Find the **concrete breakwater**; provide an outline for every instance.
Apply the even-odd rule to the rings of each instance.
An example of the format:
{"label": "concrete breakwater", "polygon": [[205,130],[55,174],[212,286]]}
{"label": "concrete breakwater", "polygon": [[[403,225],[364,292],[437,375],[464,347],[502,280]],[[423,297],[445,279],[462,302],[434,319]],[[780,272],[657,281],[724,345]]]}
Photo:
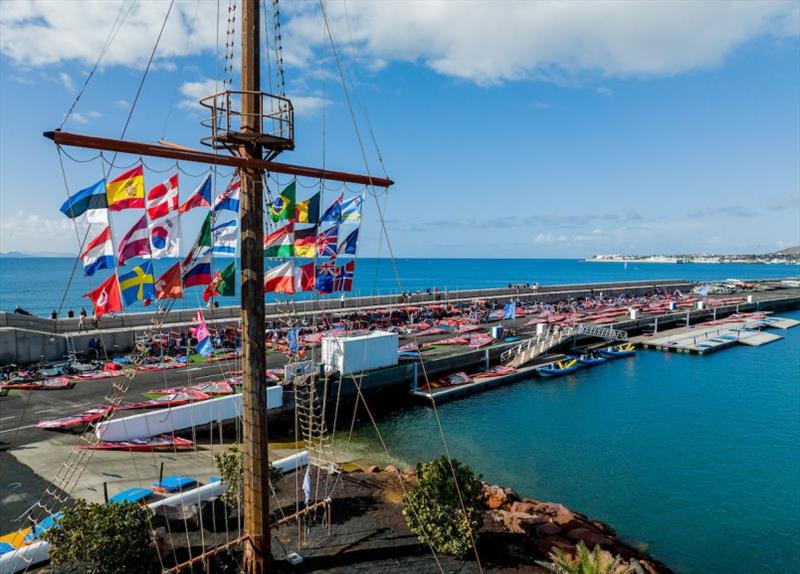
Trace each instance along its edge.
{"label": "concrete breakwater", "polygon": [[[78,350],[86,349],[91,338],[101,336],[108,351],[126,352],[132,349],[137,336],[146,332],[156,318],[161,322],[160,330],[176,330],[188,328],[196,310],[174,310],[159,317],[154,313],[135,313],[102,317],[98,328],[79,333],[79,318],[60,318],[55,320],[39,317],[0,312],[0,365],[11,363],[23,364],[57,360],[67,355],[70,337]],[[606,296],[647,294],[657,289],[688,291],[695,283],[679,279],[667,280],[597,283],[539,286],[514,286],[510,288],[428,292],[349,298],[342,302],[337,299],[303,300],[266,304],[266,321],[281,321],[289,314],[307,318],[335,314],[343,314],[411,305],[466,302],[481,299],[494,300],[502,304],[514,296],[524,301],[552,302],[574,298],[580,298],[602,293]],[[237,325],[240,321],[239,307],[221,307],[206,311],[206,320],[218,326]]]}

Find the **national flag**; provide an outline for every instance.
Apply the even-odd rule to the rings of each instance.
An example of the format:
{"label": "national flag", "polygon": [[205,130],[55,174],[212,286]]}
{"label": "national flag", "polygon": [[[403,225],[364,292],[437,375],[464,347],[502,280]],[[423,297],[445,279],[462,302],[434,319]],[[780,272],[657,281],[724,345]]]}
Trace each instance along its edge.
{"label": "national flag", "polygon": [[275,222],[287,220],[292,221],[295,216],[296,181],[292,181],[269,206],[269,215],[271,220]]}
{"label": "national flag", "polygon": [[121,267],[131,258],[141,256],[150,256],[150,242],[147,223],[145,215],[143,215],[126,234],[119,243],[118,248],[118,262]]}
{"label": "national flag", "polygon": [[206,256],[212,251],[212,215],[210,211],[204,220],[197,238],[193,244],[184,262],[183,267],[186,268],[190,265],[193,259]]}
{"label": "national flag", "polygon": [[108,206],[111,211],[118,211],[133,208],[142,208],[145,206],[144,193],[144,187],[143,166],[139,165],[108,182],[106,187],[107,191],[107,198]]}
{"label": "national flag", "polygon": [[207,301],[213,296],[233,296],[235,293],[235,262],[232,262],[221,271],[217,272],[210,283],[205,290],[203,296],[204,300]]}
{"label": "national flag", "polygon": [[326,210],[320,219],[320,223],[326,223],[324,222],[335,223],[339,223],[341,220],[341,210],[343,197],[341,194]]}
{"label": "national flag", "polygon": [[338,224],[326,230],[320,232],[316,241],[316,252],[318,257],[336,257],[338,234]]}
{"label": "national flag", "polygon": [[358,223],[361,219],[361,211],[363,203],[363,195],[359,195],[342,202],[340,210],[340,216],[341,222]]}
{"label": "national flag", "polygon": [[113,274],[97,288],[83,295],[91,300],[94,308],[94,316],[99,317],[108,313],[117,312],[122,310],[122,303],[120,297],[120,289],[117,274]]}
{"label": "national flag", "polygon": [[315,254],[315,248],[317,233],[317,226],[306,229],[295,229],[294,234],[294,253],[296,257],[314,258]]}
{"label": "national flag", "polygon": [[295,218],[297,223],[319,223],[320,201],[321,192],[319,192],[310,198],[304,201],[296,203],[295,212]]}
{"label": "national flag", "polygon": [[265,275],[264,292],[275,292],[289,294],[295,294],[295,271],[294,260],[291,259],[286,262],[269,270]]}
{"label": "national flag", "polygon": [[183,295],[183,289],[181,281],[181,270],[180,263],[175,263],[155,281],[156,299],[180,299]]}
{"label": "national flag", "polygon": [[290,352],[297,352],[299,348],[299,328],[296,324],[287,332],[287,341]]}
{"label": "national flag", "polygon": [[348,235],[339,246],[337,250],[337,254],[343,254],[356,255],[359,228],[358,227],[351,231]]}
{"label": "national flag", "polygon": [[74,219],[79,217],[83,220],[89,223],[102,223],[108,225],[108,206],[106,192],[106,180],[102,179],[94,184],[73,194],[60,206],[60,211],[70,218]]}
{"label": "national flag", "polygon": [[194,319],[193,322],[198,323],[198,327],[190,329],[192,336],[197,340],[196,349],[197,353],[204,357],[208,356],[213,350],[210,334],[206,325],[202,310],[199,310]]}
{"label": "national flag", "polygon": [[81,255],[81,259],[83,263],[85,276],[91,276],[99,269],[114,268],[114,262],[113,243],[111,235],[110,227],[106,226],[100,234],[90,241]]}
{"label": "national flag", "polygon": [[330,258],[327,262],[318,264],[316,268],[316,288],[319,293],[324,294],[332,293],[334,290],[334,277],[336,265],[335,264],[335,258]]}
{"label": "national flag", "polygon": [[512,302],[505,305],[503,311],[503,319],[506,320],[515,319],[516,311],[516,303]]}
{"label": "national flag", "polygon": [[306,466],[306,470],[303,481],[304,505],[308,507],[311,497],[311,490],[312,492],[311,483],[311,477],[310,464]]}
{"label": "national flag", "polygon": [[211,174],[209,173],[200,184],[196,190],[192,194],[179,208],[180,213],[184,213],[196,207],[211,207],[211,201],[212,188],[211,181]]}
{"label": "national flag", "polygon": [[352,290],[352,285],[354,277],[354,273],[355,259],[343,265],[336,267],[334,274],[334,291],[349,292]]}
{"label": "national flag", "polygon": [[315,264],[313,261],[304,265],[295,265],[295,290],[299,292],[306,291],[313,291],[315,286]]}
{"label": "national flag", "polygon": [[238,220],[231,220],[231,221],[220,223],[213,227],[211,231],[213,245],[212,250],[215,255],[222,256],[236,256],[238,237]]}
{"label": "national flag", "polygon": [[178,257],[180,253],[180,217],[179,212],[175,211],[170,215],[151,222],[148,227],[149,231],[150,249],[150,254],[152,258],[172,257]]}
{"label": "national flag", "polygon": [[293,254],[294,223],[290,222],[279,229],[269,234],[264,241],[264,255],[267,257],[291,257]]}
{"label": "national flag", "polygon": [[123,274],[119,276],[119,284],[123,299],[126,305],[130,305],[137,301],[154,300],[156,297],[152,264],[152,261],[145,261],[143,264],[135,267],[128,273]]}
{"label": "national flag", "polygon": [[147,216],[151,222],[158,219],[169,216],[173,212],[178,210],[179,203],[178,182],[178,174],[175,174],[167,180],[151,189],[147,194],[146,203]]}
{"label": "national flag", "polygon": [[231,182],[224,192],[217,197],[214,203],[213,212],[216,213],[223,210],[231,211],[238,214],[239,210],[240,200],[241,180],[237,175]]}
{"label": "national flag", "polygon": [[183,265],[184,271],[182,276],[182,280],[184,288],[200,285],[206,285],[210,284],[212,279],[211,274],[211,258],[210,253],[206,253],[198,257],[194,258],[187,257]]}

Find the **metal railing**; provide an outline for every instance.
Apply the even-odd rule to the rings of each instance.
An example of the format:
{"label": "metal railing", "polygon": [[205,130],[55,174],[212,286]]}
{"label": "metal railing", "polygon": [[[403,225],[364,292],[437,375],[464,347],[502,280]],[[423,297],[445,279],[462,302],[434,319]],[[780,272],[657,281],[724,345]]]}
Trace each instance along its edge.
{"label": "metal railing", "polygon": [[628,335],[626,331],[618,330],[608,327],[604,327],[592,325],[582,324],[576,328],[575,334],[580,335],[585,335],[615,341],[628,341]]}
{"label": "metal railing", "polygon": [[[227,90],[198,100],[200,105],[209,110],[209,115],[200,123],[211,130],[211,135],[202,139],[202,143],[216,149],[226,149],[239,143],[256,140],[268,148],[276,150],[294,149],[294,113],[291,101],[287,98],[258,91]],[[243,98],[255,98],[254,113],[241,112]]]}

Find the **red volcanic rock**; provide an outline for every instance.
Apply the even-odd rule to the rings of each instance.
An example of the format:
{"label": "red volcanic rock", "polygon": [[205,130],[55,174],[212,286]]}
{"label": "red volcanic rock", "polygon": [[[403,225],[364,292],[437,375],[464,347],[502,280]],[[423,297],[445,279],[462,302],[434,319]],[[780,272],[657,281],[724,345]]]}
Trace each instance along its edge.
{"label": "red volcanic rock", "polygon": [[557,524],[550,522],[544,522],[546,523],[537,524],[535,527],[535,532],[538,537],[543,538],[556,535],[561,532],[561,528]]}
{"label": "red volcanic rock", "polygon": [[397,472],[397,467],[392,464],[388,464],[383,470],[384,472],[392,474],[396,474]]}
{"label": "red volcanic rock", "polygon": [[576,543],[582,540],[586,545],[590,549],[597,545],[604,547],[612,546],[615,543],[605,535],[592,528],[582,527],[568,531],[566,535],[568,539]]}
{"label": "red volcanic rock", "polygon": [[545,556],[549,553],[553,551],[554,547],[574,555],[576,551],[576,546],[568,541],[556,536],[551,536],[549,537],[542,538],[537,541],[537,548],[541,554]]}
{"label": "red volcanic rock", "polygon": [[518,512],[528,514],[536,514],[537,504],[532,502],[524,501],[520,501],[511,503],[510,512]]}
{"label": "red volcanic rock", "polygon": [[371,465],[362,469],[364,472],[369,473],[377,473],[381,470],[379,466],[375,465]]}
{"label": "red volcanic rock", "polygon": [[520,512],[500,511],[503,518],[503,524],[508,531],[515,533],[523,533],[528,534],[533,533],[535,526],[543,521],[543,518],[539,516]]}

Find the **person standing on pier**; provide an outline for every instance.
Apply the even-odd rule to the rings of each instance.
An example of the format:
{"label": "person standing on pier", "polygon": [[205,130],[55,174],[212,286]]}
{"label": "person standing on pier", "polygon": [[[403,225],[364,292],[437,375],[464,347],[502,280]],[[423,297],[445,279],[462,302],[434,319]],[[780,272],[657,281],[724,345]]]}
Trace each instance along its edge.
{"label": "person standing on pier", "polygon": [[82,330],[86,330],[88,333],[88,329],[86,325],[87,311],[82,307],[79,314],[78,332],[80,333]]}

